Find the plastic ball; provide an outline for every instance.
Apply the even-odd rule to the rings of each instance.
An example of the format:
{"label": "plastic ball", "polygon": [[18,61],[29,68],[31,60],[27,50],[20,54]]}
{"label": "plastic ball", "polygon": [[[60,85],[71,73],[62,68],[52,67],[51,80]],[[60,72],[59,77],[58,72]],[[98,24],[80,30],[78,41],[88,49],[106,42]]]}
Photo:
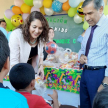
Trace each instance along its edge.
{"label": "plastic ball", "polygon": [[45,50],[48,54],[52,54],[56,53],[57,49],[57,44],[53,42],[48,42],[46,45]]}

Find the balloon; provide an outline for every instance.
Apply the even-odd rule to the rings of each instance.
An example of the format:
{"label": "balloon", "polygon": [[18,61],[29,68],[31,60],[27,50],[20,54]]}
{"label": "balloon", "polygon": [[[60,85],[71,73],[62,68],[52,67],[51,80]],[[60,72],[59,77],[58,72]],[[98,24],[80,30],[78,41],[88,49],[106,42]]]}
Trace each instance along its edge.
{"label": "balloon", "polygon": [[11,18],[14,14],[11,9],[7,9],[4,14],[8,19],[12,19]]}
{"label": "balloon", "polygon": [[52,4],[52,0],[43,0],[43,6],[46,8],[51,8]]}
{"label": "balloon", "polygon": [[74,22],[78,24],[82,22],[82,18],[76,14],[74,17]]}
{"label": "balloon", "polygon": [[79,16],[83,18],[83,22],[84,21],[84,17],[82,5],[83,5],[83,2],[82,2],[78,5],[77,9],[77,13]]}
{"label": "balloon", "polygon": [[53,42],[48,42],[46,45],[45,50],[48,54],[52,54],[56,53],[57,49],[57,44]]}
{"label": "balloon", "polygon": [[85,21],[83,25],[83,29],[86,30],[89,26],[89,24]]}
{"label": "balloon", "polygon": [[80,0],[80,2],[84,2],[84,0]]}
{"label": "balloon", "polygon": [[37,8],[33,6],[31,9],[31,12],[35,11],[39,11],[40,13],[40,9]]}
{"label": "balloon", "polygon": [[54,1],[52,4],[52,9],[56,12],[61,12],[62,10],[62,3],[58,1]]}
{"label": "balloon", "polygon": [[64,11],[68,11],[70,7],[69,2],[68,0],[67,2],[63,3],[62,8]]}
{"label": "balloon", "polygon": [[12,8],[16,5],[12,5],[10,8],[12,11]]}
{"label": "balloon", "polygon": [[2,27],[0,27],[0,29],[6,37],[7,39],[7,31]]}
{"label": "balloon", "polygon": [[14,29],[16,28],[12,25],[12,24],[10,19],[6,18],[5,14],[4,17],[5,20],[7,25],[6,26],[6,30],[8,31],[12,31]]}
{"label": "balloon", "polygon": [[68,16],[71,17],[75,16],[77,11],[77,8],[73,8],[71,7],[68,11]]}
{"label": "balloon", "polygon": [[20,8],[21,7],[15,6],[12,8],[13,13],[17,15],[20,14],[22,14],[22,12]]}
{"label": "balloon", "polygon": [[24,3],[23,0],[14,0],[14,1],[15,6],[22,7],[20,6]]}
{"label": "balloon", "polygon": [[21,11],[24,13],[30,13],[31,7],[27,5],[25,3],[21,5]]}
{"label": "balloon", "polygon": [[108,6],[107,4],[104,8],[104,12],[102,12],[106,15],[108,15]]}
{"label": "balloon", "polygon": [[43,5],[40,9],[40,11],[44,16],[45,14],[44,7]]}
{"label": "balloon", "polygon": [[64,3],[68,0],[57,0],[60,1],[62,3]]}
{"label": "balloon", "polygon": [[80,2],[80,0],[69,0],[69,5],[74,8],[78,6]]}
{"label": "balloon", "polygon": [[7,39],[9,43],[10,34],[13,32],[9,32],[7,35]]}
{"label": "balloon", "polygon": [[33,0],[24,0],[24,4],[25,3],[29,6],[33,6]]}
{"label": "balloon", "polygon": [[17,27],[22,24],[23,24],[23,20],[21,16],[19,15],[13,15],[11,18],[11,23],[16,27]]}
{"label": "balloon", "polygon": [[48,16],[53,15],[54,11],[53,12],[52,8],[44,8],[44,10],[47,16],[48,15],[50,15]]}
{"label": "balloon", "polygon": [[24,22],[26,19],[29,15],[30,14],[22,14],[22,18]]}
{"label": "balloon", "polygon": [[43,1],[41,0],[33,0],[34,7],[39,8],[41,8],[43,5]]}

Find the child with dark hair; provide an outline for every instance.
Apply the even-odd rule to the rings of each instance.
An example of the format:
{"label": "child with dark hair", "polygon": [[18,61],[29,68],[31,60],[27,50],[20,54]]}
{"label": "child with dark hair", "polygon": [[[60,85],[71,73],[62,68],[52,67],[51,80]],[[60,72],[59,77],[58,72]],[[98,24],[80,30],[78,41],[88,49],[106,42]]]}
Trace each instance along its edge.
{"label": "child with dark hair", "polygon": [[93,106],[93,108],[108,108],[108,87],[106,87],[106,88],[102,90],[102,91],[97,93],[94,99]]}
{"label": "child with dark hair", "polygon": [[[32,90],[34,89],[35,83],[35,72],[33,68],[30,64],[24,63],[20,63],[12,67],[11,71],[10,69],[10,73],[9,75],[10,81],[12,85],[16,90],[18,92],[24,96],[26,97],[28,102],[29,108],[51,108],[45,101],[42,97],[37,95],[31,94]],[[51,96],[49,93],[49,96],[53,99],[54,105],[53,103],[54,107],[52,108],[59,108],[58,99],[58,95],[56,91],[55,90]]]}
{"label": "child with dark hair", "polygon": [[26,98],[20,94],[16,92],[11,90],[7,87],[6,88],[3,84],[3,79],[8,73],[10,69],[9,60],[10,51],[9,49],[8,42],[5,36],[1,30],[0,31],[0,108],[28,108],[28,106]]}
{"label": "child with dark hair", "polygon": [[6,29],[6,24],[5,20],[0,20],[0,27],[4,27],[2,28]]}

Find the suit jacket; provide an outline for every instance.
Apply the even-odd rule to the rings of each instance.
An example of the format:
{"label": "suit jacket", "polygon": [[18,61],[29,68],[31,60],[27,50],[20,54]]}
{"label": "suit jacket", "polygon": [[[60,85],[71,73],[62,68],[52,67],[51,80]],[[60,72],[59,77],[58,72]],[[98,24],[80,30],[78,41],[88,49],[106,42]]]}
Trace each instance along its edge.
{"label": "suit jacket", "polygon": [[[10,67],[11,67],[16,64],[19,63],[27,63],[27,61],[28,61],[31,49],[31,47],[28,42],[25,41],[23,37],[22,30],[20,29],[16,29],[11,33],[9,41],[10,53]],[[39,42],[38,49],[38,56],[37,56],[35,61],[36,63],[36,65],[34,69],[35,69],[35,73],[36,72],[38,71],[39,59],[42,58],[43,58],[43,46],[44,46],[42,42]]]}

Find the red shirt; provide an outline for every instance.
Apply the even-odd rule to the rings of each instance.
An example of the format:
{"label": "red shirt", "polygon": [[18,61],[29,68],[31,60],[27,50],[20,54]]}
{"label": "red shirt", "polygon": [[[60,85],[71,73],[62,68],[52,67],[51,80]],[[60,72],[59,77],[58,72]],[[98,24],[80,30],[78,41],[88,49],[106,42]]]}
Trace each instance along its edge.
{"label": "red shirt", "polygon": [[43,98],[43,97],[37,95],[31,94],[28,92],[18,92],[21,94],[27,99],[27,102],[29,106],[29,108],[53,108],[47,104]]}

